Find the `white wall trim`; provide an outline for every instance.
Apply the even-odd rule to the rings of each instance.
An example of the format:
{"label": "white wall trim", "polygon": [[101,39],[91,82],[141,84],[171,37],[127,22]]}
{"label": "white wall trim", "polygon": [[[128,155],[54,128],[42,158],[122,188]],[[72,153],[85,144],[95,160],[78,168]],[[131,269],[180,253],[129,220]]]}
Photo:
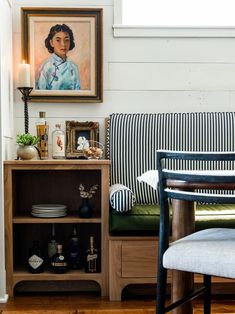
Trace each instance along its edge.
{"label": "white wall trim", "polygon": [[114,0],[114,23],[118,25],[122,24],[122,1],[118,0]]}
{"label": "white wall trim", "polygon": [[137,25],[127,25],[123,24],[122,13],[122,0],[114,0],[113,11],[114,9],[114,16],[113,33],[114,37],[183,37],[192,38],[197,37],[208,38],[212,37],[216,38],[231,37],[231,38],[235,37],[235,26],[213,26],[209,27],[203,26],[197,27],[193,27],[182,26],[184,27],[176,26],[165,26],[161,27],[152,25],[153,26]]}
{"label": "white wall trim", "polygon": [[[200,27],[195,28],[193,27],[167,27],[145,26],[129,25],[117,24],[113,24],[113,33],[114,37],[185,37],[189,38],[200,37],[208,38],[212,37],[217,38],[222,38],[224,37],[231,38],[235,37],[235,27],[212,27],[208,28]],[[114,16],[116,14],[114,8]]]}

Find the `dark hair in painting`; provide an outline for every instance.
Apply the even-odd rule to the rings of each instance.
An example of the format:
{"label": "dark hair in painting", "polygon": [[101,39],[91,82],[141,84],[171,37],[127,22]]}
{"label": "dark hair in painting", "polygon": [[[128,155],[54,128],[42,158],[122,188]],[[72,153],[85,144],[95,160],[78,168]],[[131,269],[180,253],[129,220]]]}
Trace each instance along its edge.
{"label": "dark hair in painting", "polygon": [[48,35],[46,39],[45,40],[45,45],[49,52],[49,53],[53,53],[54,52],[54,48],[51,46],[50,41],[54,37],[56,33],[61,32],[65,32],[69,34],[70,40],[70,45],[69,50],[72,50],[75,46],[74,40],[74,36],[72,30],[65,24],[57,24],[53,26],[52,26]]}

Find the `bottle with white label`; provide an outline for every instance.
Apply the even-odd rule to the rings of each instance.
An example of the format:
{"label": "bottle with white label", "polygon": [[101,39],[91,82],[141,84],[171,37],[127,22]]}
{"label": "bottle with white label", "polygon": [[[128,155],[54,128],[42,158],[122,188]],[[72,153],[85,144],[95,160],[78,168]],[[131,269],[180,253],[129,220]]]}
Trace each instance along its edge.
{"label": "bottle with white label", "polygon": [[63,248],[62,244],[57,244],[57,252],[53,257],[52,255],[51,262],[51,267],[53,272],[56,273],[61,274],[67,272],[68,268],[68,263],[66,257],[63,253]]}
{"label": "bottle with white label", "polygon": [[44,272],[44,261],[42,249],[39,246],[39,241],[33,241],[33,247],[29,249],[28,266],[29,272],[32,273],[40,273]]}
{"label": "bottle with white label", "polygon": [[65,157],[65,135],[64,131],[61,130],[61,124],[57,124],[55,125],[56,129],[52,132],[52,158],[55,159],[64,159]]}
{"label": "bottle with white label", "polygon": [[92,236],[90,236],[90,242],[89,247],[86,253],[86,260],[85,271],[89,273],[94,273],[99,272],[98,265],[97,266],[98,255],[98,251],[94,246],[94,237]]}

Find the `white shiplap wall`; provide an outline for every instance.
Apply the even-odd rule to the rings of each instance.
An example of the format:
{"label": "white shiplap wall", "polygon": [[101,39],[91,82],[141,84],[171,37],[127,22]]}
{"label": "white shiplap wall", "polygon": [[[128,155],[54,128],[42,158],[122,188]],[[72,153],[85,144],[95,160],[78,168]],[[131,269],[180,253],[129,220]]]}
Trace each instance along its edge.
{"label": "white shiplap wall", "polygon": [[0,37],[0,65],[1,63],[0,72],[0,128],[0,279],[0,303],[6,302],[7,298],[5,284],[5,263],[4,232],[4,224],[3,183],[3,160],[9,158],[11,154],[12,134],[12,95],[12,4],[11,0],[1,0],[0,21],[0,27],[2,31]]}
{"label": "white shiplap wall", "polygon": [[[15,134],[24,130],[23,104],[15,85],[16,81],[18,65],[21,61],[20,7],[64,7],[66,2],[66,7],[102,7],[104,12],[104,100],[102,104],[58,103],[33,103],[29,104],[30,132],[35,134],[35,124],[39,111],[46,111],[49,122],[52,130],[56,122],[64,124],[65,120],[71,120],[84,121],[91,120],[100,122],[101,141],[104,141],[104,118],[113,112],[178,112],[201,111],[233,111],[235,107],[235,38],[116,38],[112,37],[113,11],[113,0],[49,0],[13,0],[13,44],[14,120],[12,124],[11,62],[11,0],[1,0],[0,24],[2,29],[0,47],[1,72],[0,77],[1,87],[0,91],[1,103],[1,133],[0,150],[2,159],[15,158],[14,144]],[[4,238],[3,199],[1,196],[0,235],[0,286],[0,303],[5,301]],[[2,167],[1,169],[0,191],[2,196]]]}
{"label": "white shiplap wall", "polygon": [[[52,130],[56,122],[60,122],[64,125],[65,120],[85,121],[90,120],[100,122],[101,141],[104,141],[104,118],[113,112],[175,112],[198,111],[234,111],[235,105],[235,38],[114,38],[112,34],[113,16],[113,0],[66,0],[66,7],[102,7],[104,12],[104,100],[101,104],[35,103],[29,104],[30,132],[35,133],[35,124],[39,111],[45,111]],[[65,7],[64,0],[14,0],[13,24],[14,41],[14,79],[17,75],[17,67],[21,60],[20,50],[20,7]],[[14,93],[14,109],[15,133],[19,132],[24,130],[23,111],[23,105],[19,93],[15,88]]]}

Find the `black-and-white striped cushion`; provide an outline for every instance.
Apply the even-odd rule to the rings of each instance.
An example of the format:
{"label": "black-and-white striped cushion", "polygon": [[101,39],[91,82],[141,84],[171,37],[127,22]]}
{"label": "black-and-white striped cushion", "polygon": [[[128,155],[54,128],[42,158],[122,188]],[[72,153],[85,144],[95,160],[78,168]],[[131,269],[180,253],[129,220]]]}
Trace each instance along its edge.
{"label": "black-and-white striped cushion", "polygon": [[[156,169],[156,150],[160,149],[194,151],[235,151],[235,112],[195,112],[193,113],[169,113],[147,114],[110,114],[107,144],[108,142],[107,150],[108,158],[112,160],[110,184],[120,183],[130,188],[136,196],[136,202],[140,204],[153,204],[158,202],[156,191],[151,187],[138,181],[137,177],[149,170]],[[216,164],[200,163],[194,163],[173,161],[169,168],[182,169],[222,169],[224,166]],[[228,162],[225,169],[235,169],[234,165]]]}
{"label": "black-and-white striped cushion", "polygon": [[111,207],[117,211],[118,212],[127,212],[131,210],[135,202],[135,197],[132,191],[127,187],[121,184],[115,184],[110,187],[109,196],[110,194],[110,201]]}

